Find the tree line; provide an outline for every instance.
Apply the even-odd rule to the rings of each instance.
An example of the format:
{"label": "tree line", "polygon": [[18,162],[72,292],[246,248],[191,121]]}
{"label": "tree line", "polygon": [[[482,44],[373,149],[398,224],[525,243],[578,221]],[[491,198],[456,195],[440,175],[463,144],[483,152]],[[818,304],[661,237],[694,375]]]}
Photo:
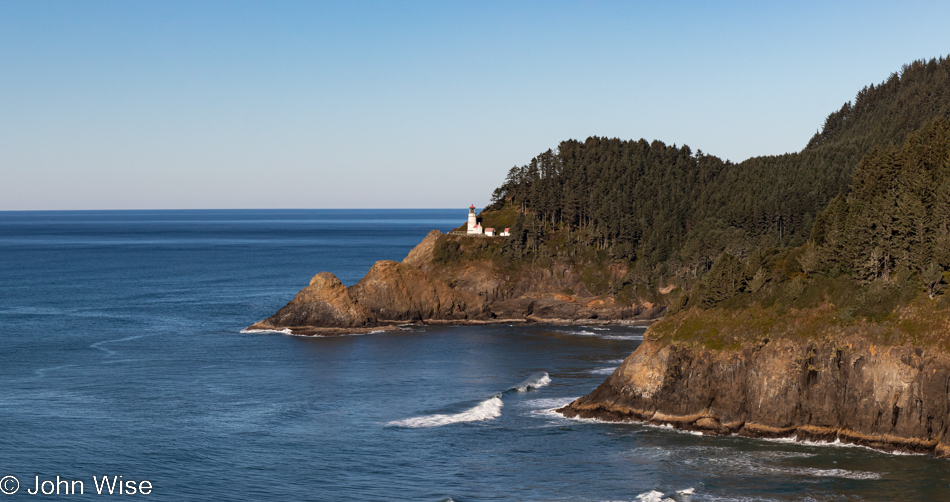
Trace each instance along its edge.
{"label": "tree line", "polygon": [[854,100],[828,116],[823,126],[800,152],[751,158],[737,164],[686,146],[598,137],[567,141],[510,170],[503,184],[493,194],[488,211],[517,210],[519,217],[507,246],[514,256],[528,256],[554,241],[562,248],[592,246],[608,253],[612,259],[635,262],[642,275],[703,275],[725,254],[746,259],[757,250],[802,246],[811,239],[807,260],[815,260],[815,269],[872,278],[904,265],[923,271],[933,263],[950,268],[950,257],[937,256],[941,233],[944,181],[949,173],[941,168],[944,120],[950,117],[950,57],[908,64],[879,85],[862,88]]}

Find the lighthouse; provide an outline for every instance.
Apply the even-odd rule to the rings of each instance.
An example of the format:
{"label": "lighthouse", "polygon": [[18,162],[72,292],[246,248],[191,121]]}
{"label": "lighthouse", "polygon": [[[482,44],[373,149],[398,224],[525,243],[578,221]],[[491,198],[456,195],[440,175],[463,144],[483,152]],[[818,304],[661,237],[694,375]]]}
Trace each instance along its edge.
{"label": "lighthouse", "polygon": [[469,209],[467,229],[467,234],[482,234],[483,230],[477,221],[476,213],[476,209],[473,204]]}

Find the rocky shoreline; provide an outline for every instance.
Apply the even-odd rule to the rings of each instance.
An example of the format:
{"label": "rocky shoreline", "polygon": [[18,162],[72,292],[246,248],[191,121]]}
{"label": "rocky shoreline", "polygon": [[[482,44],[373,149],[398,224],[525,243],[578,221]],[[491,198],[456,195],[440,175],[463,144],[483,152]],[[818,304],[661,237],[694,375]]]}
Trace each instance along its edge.
{"label": "rocky shoreline", "polygon": [[[775,315],[762,322],[759,311],[739,311],[726,323],[708,311],[693,311],[666,318],[649,329],[642,344],[594,391],[557,411],[568,417],[593,418],[609,421],[634,421],[714,434],[735,434],[752,437],[847,442],[884,450],[898,450],[950,457],[950,353],[936,345],[923,348],[901,341],[900,327],[866,324],[843,327],[830,323],[830,306]],[[649,325],[667,312],[665,306],[619,302],[615,297],[590,295],[576,272],[567,266],[527,269],[511,277],[488,261],[472,261],[451,265],[436,262],[433,252],[442,232],[433,231],[401,261],[378,261],[358,283],[346,288],[333,273],[320,272],[286,305],[271,316],[248,327],[247,331],[270,330],[305,336],[337,336],[399,330],[421,325],[549,324],[554,325]]]}
{"label": "rocky shoreline", "polygon": [[404,329],[410,329],[415,326],[472,326],[506,324],[513,325],[542,324],[556,326],[632,326],[645,327],[650,325],[655,319],[637,320],[619,320],[605,321],[593,319],[580,320],[576,319],[544,318],[529,316],[525,318],[477,320],[466,320],[427,319],[410,323],[403,321],[378,321],[377,325],[371,327],[349,328],[309,326],[275,326],[262,321],[245,328],[244,332],[264,331],[271,332],[283,332],[298,336],[338,336],[393,331]]}
{"label": "rocky shoreline", "polygon": [[[665,314],[666,306],[620,302],[610,296],[594,295],[587,292],[578,274],[568,266],[527,269],[513,277],[487,260],[478,260],[454,265],[436,264],[434,249],[442,233],[434,229],[400,262],[385,260],[377,262],[357,284],[347,287],[331,272],[319,272],[292,300],[273,315],[248,327],[249,330],[289,330],[295,334],[322,336],[364,333],[389,329],[405,323],[452,325],[543,323],[565,325],[647,323]],[[578,291],[569,295],[563,291]]]}
{"label": "rocky shoreline", "polygon": [[732,434],[760,438],[784,438],[851,443],[883,450],[934,454],[939,457],[950,457],[950,356],[941,351],[904,346],[876,345],[858,337],[835,342],[777,339],[735,349],[712,350],[685,343],[652,341],[649,337],[594,391],[557,410],[565,416],[610,421],[634,421],[717,435]]}

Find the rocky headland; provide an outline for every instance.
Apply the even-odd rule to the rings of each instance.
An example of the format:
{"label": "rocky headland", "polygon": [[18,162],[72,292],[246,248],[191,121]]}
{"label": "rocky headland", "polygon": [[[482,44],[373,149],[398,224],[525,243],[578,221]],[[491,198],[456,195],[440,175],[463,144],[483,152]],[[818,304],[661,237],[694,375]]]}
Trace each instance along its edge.
{"label": "rocky headland", "polygon": [[[652,322],[640,347],[597,389],[560,410],[566,416],[665,424],[706,433],[844,441],[873,447],[950,455],[950,199],[950,57],[907,64],[878,85],[870,85],[828,117],[802,151],[731,162],[682,145],[594,137],[566,141],[511,170],[480,216],[470,207],[468,226],[450,234],[433,231],[401,261],[378,261],[358,283],[348,288],[330,273],[322,271],[281,310],[249,328],[324,335],[391,329],[405,323],[462,324],[545,322],[563,324]],[[506,229],[496,237],[466,235],[477,228]]]}
{"label": "rocky headland", "polygon": [[319,272],[292,300],[273,315],[247,328],[253,330],[286,330],[303,335],[329,335],[378,331],[408,323],[447,324],[525,323],[538,322],[569,324],[643,323],[660,317],[667,307],[635,301],[624,302],[611,295],[597,295],[590,292],[578,272],[567,264],[519,269],[516,274],[501,268],[492,260],[478,259],[451,264],[438,263],[434,252],[440,239],[471,241],[493,239],[481,237],[451,236],[434,229],[400,262],[385,260],[375,263],[357,284],[347,287],[331,272]]}
{"label": "rocky headland", "polygon": [[[950,353],[931,338],[917,333],[916,340],[908,339],[907,324],[857,322],[846,326],[827,320],[833,311],[827,306],[816,309],[786,312],[735,313],[738,330],[715,314],[705,323],[703,312],[692,311],[662,320],[650,327],[643,343],[593,392],[558,410],[567,417],[593,418],[609,421],[634,421],[714,434],[732,434],[764,438],[791,437],[801,440],[838,441],[894,451],[929,452],[941,457],[950,457]],[[930,334],[941,338],[948,326],[941,319]],[[905,312],[904,318],[913,317],[914,312]]]}

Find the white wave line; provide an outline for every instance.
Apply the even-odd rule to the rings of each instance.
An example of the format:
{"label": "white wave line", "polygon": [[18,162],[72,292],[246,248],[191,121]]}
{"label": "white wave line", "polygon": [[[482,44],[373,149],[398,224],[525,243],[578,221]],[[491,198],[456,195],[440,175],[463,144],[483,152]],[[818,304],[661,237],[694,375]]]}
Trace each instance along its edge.
{"label": "white wave line", "polygon": [[52,367],[44,368],[40,368],[35,370],[35,375],[40,378],[45,377],[47,372],[56,370],[72,366],[75,366],[72,364],[66,364],[68,365],[63,365]]}
{"label": "white wave line", "polygon": [[117,352],[101,346],[102,345],[121,342],[133,340],[150,336],[154,336],[151,334],[143,334],[141,335],[136,335],[118,339],[114,339],[101,341],[90,345],[89,347],[101,350],[107,353],[107,357],[111,357],[111,356],[116,354]]}
{"label": "white wave line", "polygon": [[455,423],[465,422],[482,421],[496,418],[501,415],[501,410],[503,403],[499,396],[495,395],[472,408],[456,414],[437,414],[414,417],[402,420],[392,421],[385,424],[388,426],[411,428],[422,428],[443,426]]}
{"label": "white wave line", "polygon": [[605,367],[592,369],[587,371],[587,373],[595,375],[611,375],[618,368],[615,366],[613,367]]}
{"label": "white wave line", "polygon": [[607,340],[634,340],[643,341],[643,335],[641,334],[624,335],[605,333],[601,333],[585,330],[561,330],[560,332],[565,334],[572,335],[590,337],[594,337]]}
{"label": "white wave line", "polygon": [[526,392],[540,388],[550,384],[552,380],[547,372],[539,372],[531,376],[527,379],[517,385],[510,388],[509,390],[513,390],[519,392]]}
{"label": "white wave line", "polygon": [[294,333],[288,328],[282,329],[243,329],[238,332],[244,334],[254,334],[273,333],[277,333],[291,335]]}

